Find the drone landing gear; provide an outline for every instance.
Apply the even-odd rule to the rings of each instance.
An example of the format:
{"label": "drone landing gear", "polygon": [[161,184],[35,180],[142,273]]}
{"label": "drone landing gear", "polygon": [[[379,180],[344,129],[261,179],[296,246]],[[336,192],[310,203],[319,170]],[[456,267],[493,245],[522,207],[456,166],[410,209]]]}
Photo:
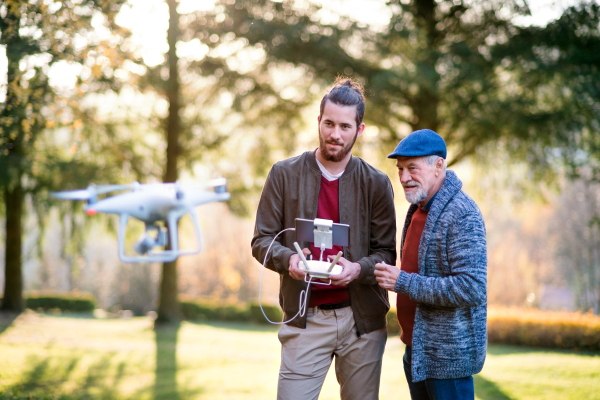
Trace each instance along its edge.
{"label": "drone landing gear", "polygon": [[158,246],[166,246],[168,242],[168,233],[166,228],[159,226],[155,224],[146,224],[145,232],[144,233],[133,247],[136,252],[141,255],[145,255],[155,247]]}

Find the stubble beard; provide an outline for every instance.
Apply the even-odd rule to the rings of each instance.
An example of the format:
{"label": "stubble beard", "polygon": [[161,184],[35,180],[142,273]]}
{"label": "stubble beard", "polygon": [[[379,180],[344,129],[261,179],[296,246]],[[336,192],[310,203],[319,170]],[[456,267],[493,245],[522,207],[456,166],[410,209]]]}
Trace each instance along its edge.
{"label": "stubble beard", "polygon": [[332,140],[325,142],[321,134],[320,127],[318,127],[319,139],[319,150],[322,157],[326,160],[332,162],[341,162],[351,151],[356,141],[359,132],[357,132],[351,142],[345,145],[339,150],[336,152],[329,152],[326,146],[326,143],[341,144],[340,142]]}
{"label": "stubble beard", "polygon": [[403,183],[403,188],[407,185],[413,185],[418,187],[418,190],[415,192],[409,193],[405,191],[405,197],[408,202],[412,204],[417,204],[427,198],[428,194],[422,187],[421,184],[415,181],[410,181],[404,184]]}

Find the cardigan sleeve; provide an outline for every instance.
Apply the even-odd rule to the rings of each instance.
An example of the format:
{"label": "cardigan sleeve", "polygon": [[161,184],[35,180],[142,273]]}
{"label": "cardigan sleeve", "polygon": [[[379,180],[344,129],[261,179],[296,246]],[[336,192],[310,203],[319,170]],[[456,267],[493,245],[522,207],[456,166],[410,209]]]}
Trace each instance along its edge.
{"label": "cardigan sleeve", "polygon": [[471,211],[455,217],[448,227],[447,236],[445,234],[447,259],[450,272],[447,276],[425,276],[415,273],[410,275],[402,270],[395,285],[395,292],[407,295],[413,300],[419,303],[448,307],[474,307],[483,304],[487,301],[487,258],[485,224],[481,215],[478,211]]}

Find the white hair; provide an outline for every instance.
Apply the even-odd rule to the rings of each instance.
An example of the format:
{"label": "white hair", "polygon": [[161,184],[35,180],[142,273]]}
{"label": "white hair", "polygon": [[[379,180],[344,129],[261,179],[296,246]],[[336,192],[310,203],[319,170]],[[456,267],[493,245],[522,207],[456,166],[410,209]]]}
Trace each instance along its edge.
{"label": "white hair", "polygon": [[446,160],[441,157],[437,155],[430,155],[428,156],[424,156],[423,159],[429,166],[434,166],[438,159],[441,158],[443,159],[443,170],[446,171],[447,165],[447,164]]}

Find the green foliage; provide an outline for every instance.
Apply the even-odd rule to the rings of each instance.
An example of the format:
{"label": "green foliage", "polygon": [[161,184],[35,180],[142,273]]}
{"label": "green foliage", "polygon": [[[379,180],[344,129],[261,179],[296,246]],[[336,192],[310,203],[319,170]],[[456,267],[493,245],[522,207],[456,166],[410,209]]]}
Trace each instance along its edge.
{"label": "green foliage", "polygon": [[504,125],[514,140],[505,144],[510,153],[527,159],[540,176],[543,169],[549,169],[564,164],[570,176],[581,176],[600,182],[600,109],[598,105],[600,96],[600,5],[593,0],[568,8],[560,18],[546,26],[519,28],[508,42],[495,46],[492,56],[502,61],[498,68],[499,77],[504,76],[505,90],[499,94],[499,100],[505,104],[505,112],[497,117],[505,120]]}
{"label": "green foliage", "polygon": [[[227,305],[223,305],[213,301],[181,301],[181,310],[183,318],[189,320],[226,321],[251,322],[262,324],[268,324],[261,311],[258,303]],[[283,313],[278,305],[269,305],[263,304],[262,307],[265,313],[270,320],[275,322],[282,321]]]}
{"label": "green foliage", "polygon": [[61,311],[84,312],[92,312],[96,307],[95,302],[91,299],[46,296],[47,297],[30,297],[26,299],[26,307],[34,310],[41,309],[47,311],[53,309],[60,309]]}
{"label": "green foliage", "polygon": [[215,302],[205,302],[183,301],[180,303],[182,315],[184,319],[193,320],[226,321],[250,321],[250,315],[248,307],[244,305],[222,305]]}
{"label": "green foliage", "polygon": [[26,307],[33,310],[37,310],[41,309],[45,311],[56,309],[63,311],[76,312],[92,312],[96,307],[96,303],[94,299],[91,295],[34,295],[26,298],[25,301]]}
{"label": "green foliage", "polygon": [[[274,322],[279,322],[283,321],[283,313],[279,305],[271,305],[263,304],[262,308],[264,312],[269,319]],[[251,321],[257,323],[268,323],[263,314],[258,303],[252,303],[249,305],[250,319]]]}
{"label": "green foliage", "polygon": [[387,324],[387,329],[388,335],[399,335],[401,331],[397,316],[397,313],[395,309],[390,309],[386,316]]}
{"label": "green foliage", "polygon": [[[77,157],[78,153],[68,154],[81,143],[82,122],[77,116],[78,105],[76,101],[77,95],[85,93],[86,85],[96,82],[95,91],[117,88],[116,82],[103,74],[109,74],[99,55],[117,53],[114,49],[120,35],[125,35],[124,31],[112,21],[124,0],[88,2],[83,6],[68,2],[58,4],[39,1],[13,0],[3,3],[2,8],[5,15],[0,21],[0,44],[5,46],[8,65],[8,81],[5,101],[0,104],[0,187],[13,187],[25,173],[27,177],[27,189],[31,192],[36,192],[43,188],[57,189],[66,183],[77,184],[79,177],[102,172],[102,168],[90,162],[89,157]],[[72,65],[83,65],[91,72],[87,82],[80,79],[78,83],[83,86],[72,92],[51,84],[48,74],[51,68],[60,62]],[[104,16],[113,34],[102,40],[88,30],[93,17]],[[56,134],[56,128],[63,128],[67,142],[57,145],[55,137],[50,138],[44,134]],[[85,39],[87,45],[82,48],[75,38]],[[121,63],[117,56],[112,62]]]}
{"label": "green foliage", "polygon": [[[521,27],[512,23],[515,17],[529,15],[529,10],[525,2],[506,0],[480,2],[449,0],[412,0],[387,2],[391,16],[388,26],[377,28],[365,26],[343,17],[332,23],[319,19],[319,7],[312,5],[300,6],[293,0],[278,2],[262,0],[223,4],[225,17],[220,25],[231,29],[237,37],[246,39],[250,45],[265,48],[268,63],[275,65],[286,62],[305,68],[314,81],[322,85],[330,84],[337,74],[348,74],[363,80],[368,91],[368,103],[365,121],[380,128],[377,139],[384,153],[388,153],[404,135],[415,129],[428,128],[438,131],[446,140],[450,149],[450,165],[483,150],[497,151],[499,145],[509,151],[513,161],[524,161],[533,164],[536,179],[552,179],[557,159],[567,160],[570,164],[587,165],[600,162],[598,139],[600,126],[598,75],[600,66],[598,28],[600,15],[597,3],[589,2],[567,9],[561,18],[545,27]],[[306,92],[306,86],[299,85],[298,90]]]}
{"label": "green foliage", "polygon": [[[25,199],[31,199],[42,233],[49,208],[53,203],[49,196],[50,191],[84,187],[95,181],[115,181],[116,172],[127,162],[118,156],[126,152],[126,147],[104,135],[98,124],[83,124],[91,119],[82,97],[91,92],[95,94],[122,88],[123,80],[117,79],[115,72],[123,63],[126,53],[117,47],[127,36],[127,32],[114,23],[115,16],[125,0],[107,1],[70,2],[11,0],[0,3],[0,44],[6,49],[7,73],[6,99],[0,104],[0,187],[5,205],[4,209],[7,221],[6,244],[5,273],[4,308],[18,311],[22,305],[21,241]],[[82,72],[73,86],[51,81],[51,71],[55,66],[80,68]],[[71,218],[71,226],[63,231],[73,238],[82,239],[81,222]],[[63,204],[60,216],[71,215],[77,204]],[[107,142],[121,151],[94,152],[103,144],[106,148]],[[72,248],[66,251],[72,254],[80,250],[82,241],[71,240]],[[92,28],[100,20],[106,29],[103,34]]]}

